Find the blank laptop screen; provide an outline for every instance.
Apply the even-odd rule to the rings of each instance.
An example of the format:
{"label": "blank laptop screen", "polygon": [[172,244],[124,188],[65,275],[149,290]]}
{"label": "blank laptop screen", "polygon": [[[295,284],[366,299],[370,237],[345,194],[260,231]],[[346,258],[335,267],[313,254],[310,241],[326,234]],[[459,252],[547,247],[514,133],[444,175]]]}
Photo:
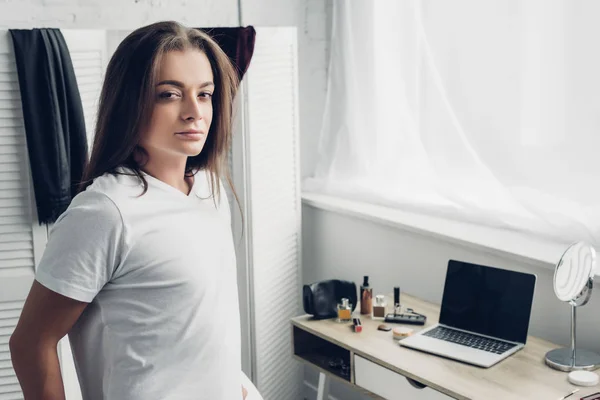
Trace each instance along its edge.
{"label": "blank laptop screen", "polygon": [[441,308],[440,323],[444,325],[510,341],[525,343],[527,336],[536,279],[535,275],[450,260],[448,266]]}

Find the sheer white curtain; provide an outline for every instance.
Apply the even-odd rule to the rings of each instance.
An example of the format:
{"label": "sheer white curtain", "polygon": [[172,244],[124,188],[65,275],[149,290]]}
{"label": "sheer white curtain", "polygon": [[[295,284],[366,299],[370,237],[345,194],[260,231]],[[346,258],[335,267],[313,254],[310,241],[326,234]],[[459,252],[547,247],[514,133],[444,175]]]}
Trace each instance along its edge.
{"label": "sheer white curtain", "polygon": [[588,240],[600,245],[600,167],[597,154],[600,150],[600,26],[596,21],[600,11],[600,2],[556,0],[334,0],[327,99],[315,176],[304,181],[304,190],[329,193],[441,216],[532,233],[556,241]]}

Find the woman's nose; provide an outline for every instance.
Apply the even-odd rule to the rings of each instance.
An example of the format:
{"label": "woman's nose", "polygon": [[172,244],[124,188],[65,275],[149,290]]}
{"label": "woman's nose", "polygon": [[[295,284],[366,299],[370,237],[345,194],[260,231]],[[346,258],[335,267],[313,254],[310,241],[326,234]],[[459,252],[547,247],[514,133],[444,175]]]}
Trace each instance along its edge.
{"label": "woman's nose", "polygon": [[182,119],[188,121],[193,121],[197,120],[202,119],[202,113],[201,106],[198,101],[194,98],[187,100],[185,100],[184,105],[181,116]]}

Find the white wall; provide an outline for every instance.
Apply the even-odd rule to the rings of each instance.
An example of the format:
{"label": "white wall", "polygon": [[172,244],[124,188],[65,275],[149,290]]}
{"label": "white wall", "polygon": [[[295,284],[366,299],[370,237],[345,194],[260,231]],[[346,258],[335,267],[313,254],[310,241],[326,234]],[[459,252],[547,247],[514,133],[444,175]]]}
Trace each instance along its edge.
{"label": "white wall", "polygon": [[[488,254],[430,237],[319,209],[308,206],[303,206],[303,282],[307,283],[334,278],[352,280],[359,285],[363,275],[368,275],[375,292],[389,294],[393,292],[393,286],[401,286],[401,291],[438,304],[441,300],[447,262],[451,258],[470,262],[533,273],[538,277],[529,334],[566,346],[570,344],[570,307],[555,298],[553,290],[553,273],[552,269],[515,262],[507,258]],[[578,346],[600,352],[600,291],[596,290],[589,304],[578,310]],[[350,400],[364,398],[332,382],[331,394],[339,399]],[[316,372],[306,368],[305,377],[309,384],[316,385]],[[314,398],[314,391],[308,390],[309,399]]]}

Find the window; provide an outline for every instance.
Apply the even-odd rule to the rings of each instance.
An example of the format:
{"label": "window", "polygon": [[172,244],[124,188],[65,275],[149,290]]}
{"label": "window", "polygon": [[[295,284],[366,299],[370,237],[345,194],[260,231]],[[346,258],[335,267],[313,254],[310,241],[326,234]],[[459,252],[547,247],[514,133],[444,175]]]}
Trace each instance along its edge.
{"label": "window", "polygon": [[600,29],[594,20],[597,5],[554,0],[433,1],[341,1],[334,1],[328,91],[319,152],[320,156],[315,175],[304,182],[304,190],[333,194],[449,218],[529,233],[551,241],[568,242],[584,240],[600,245],[600,169],[596,165],[596,153],[600,146],[600,58],[595,50]]}

